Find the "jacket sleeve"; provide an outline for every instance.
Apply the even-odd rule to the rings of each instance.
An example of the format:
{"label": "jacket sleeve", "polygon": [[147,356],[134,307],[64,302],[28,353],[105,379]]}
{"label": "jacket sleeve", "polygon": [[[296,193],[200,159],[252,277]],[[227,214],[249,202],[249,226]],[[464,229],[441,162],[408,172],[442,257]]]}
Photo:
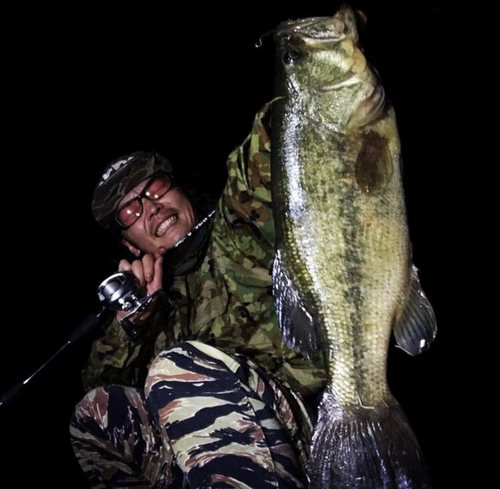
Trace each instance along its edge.
{"label": "jacket sleeve", "polygon": [[158,334],[162,324],[166,321],[166,312],[162,308],[160,303],[146,325],[143,326],[144,330],[138,338],[134,339],[130,338],[117,320],[113,318],[103,325],[101,335],[93,342],[88,360],[82,372],[82,379],[84,390],[88,391],[96,387],[108,384],[119,384],[136,387],[143,385],[147,372],[147,368],[153,356],[155,339]]}
{"label": "jacket sleeve", "polygon": [[240,263],[246,259],[263,268],[269,269],[274,255],[275,235],[271,201],[271,167],[270,163],[271,153],[270,131],[271,125],[271,112],[270,108],[273,101],[269,101],[257,112],[250,132],[241,145],[235,148],[229,156],[227,161],[228,179],[222,197],[219,202],[218,216],[223,221],[218,223],[226,245],[226,252],[233,261]]}

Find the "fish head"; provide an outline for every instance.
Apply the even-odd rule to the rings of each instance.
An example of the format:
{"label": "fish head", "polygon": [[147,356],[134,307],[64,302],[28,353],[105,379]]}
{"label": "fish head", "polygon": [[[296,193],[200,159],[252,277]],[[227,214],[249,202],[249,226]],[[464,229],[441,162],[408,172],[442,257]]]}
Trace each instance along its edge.
{"label": "fish head", "polygon": [[286,21],[279,24],[274,33],[274,38],[276,45],[276,96],[287,98],[290,105],[305,116],[339,131],[361,126],[373,121],[378,117],[384,104],[384,91],[375,72],[370,66],[365,57],[359,42],[359,29],[366,21],[365,15],[345,5],[332,17],[315,17]]}

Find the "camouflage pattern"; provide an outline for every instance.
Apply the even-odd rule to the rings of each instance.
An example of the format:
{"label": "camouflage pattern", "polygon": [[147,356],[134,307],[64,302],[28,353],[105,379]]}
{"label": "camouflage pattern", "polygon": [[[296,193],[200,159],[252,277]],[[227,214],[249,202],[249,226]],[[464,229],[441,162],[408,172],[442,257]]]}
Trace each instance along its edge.
{"label": "camouflage pattern", "polygon": [[228,179],[213,220],[209,245],[202,265],[195,271],[175,278],[170,291],[175,307],[169,312],[158,310],[144,334],[136,340],[130,339],[119,324],[114,320],[104,328],[103,335],[94,342],[89,361],[83,376],[86,389],[109,383],[120,383],[131,386],[140,386],[144,380],[151,361],[162,351],[180,341],[197,340],[220,348],[229,354],[242,353],[306,396],[316,393],[325,383],[325,372],[320,354],[308,360],[286,346],[279,331],[272,294],[271,270],[274,257],[275,236],[271,202],[270,167],[270,101],[257,113],[250,133],[227,159]]}
{"label": "camouflage pattern", "polygon": [[159,171],[172,172],[172,167],[166,158],[159,154],[154,152],[138,152],[124,156],[113,161],[108,165],[94,191],[92,206],[92,210],[94,217],[99,224],[107,228],[112,227],[114,220],[114,213],[119,203],[126,194],[142,181]]}
{"label": "camouflage pattern", "polygon": [[97,489],[113,487],[120,488],[132,487],[141,489],[160,488],[178,489],[182,488],[182,475],[178,467],[172,463],[173,457],[169,444],[162,444],[161,435],[147,408],[143,392],[138,389],[116,385],[111,385],[91,390],[76,407],[70,426],[70,438],[73,449],[79,463],[84,472],[91,487]]}
{"label": "camouflage pattern", "polygon": [[146,398],[138,389],[119,386],[100,387],[87,394],[77,407],[71,425],[71,441],[77,457],[93,488],[164,488],[175,489],[186,486],[195,488],[298,489],[306,487],[305,472],[311,428],[308,414],[302,401],[286,386],[242,355],[230,356],[215,348],[199,342],[185,342],[165,351],[154,360],[145,383]]}

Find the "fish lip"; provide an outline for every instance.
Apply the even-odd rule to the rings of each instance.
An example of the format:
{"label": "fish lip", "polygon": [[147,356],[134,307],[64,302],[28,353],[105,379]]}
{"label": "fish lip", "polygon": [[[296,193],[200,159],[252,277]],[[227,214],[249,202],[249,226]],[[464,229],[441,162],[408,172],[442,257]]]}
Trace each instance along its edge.
{"label": "fish lip", "polygon": [[[365,114],[362,120],[357,124],[361,127],[370,123],[377,119],[384,109],[386,100],[384,87],[381,84],[373,86],[373,92],[365,100],[358,109],[358,111],[364,110]],[[351,126],[351,120],[350,120],[347,126]],[[352,120],[357,120],[354,117]]]}
{"label": "fish lip", "polygon": [[[164,216],[166,217],[162,217],[159,221],[155,226],[154,231],[154,236],[158,238],[164,236],[172,227],[178,220],[178,214],[179,213],[174,210],[173,210]],[[177,216],[177,219],[167,226],[165,230],[164,229],[161,235],[158,234],[159,230],[160,227],[168,220],[173,216]]]}
{"label": "fish lip", "polygon": [[344,32],[339,32],[333,29],[323,30],[318,30],[312,33],[304,30],[318,23],[321,23],[327,21],[333,21],[333,17],[312,17],[311,18],[283,21],[276,30],[275,38],[279,39],[292,37],[299,38],[307,44],[319,44],[338,41],[345,37]]}
{"label": "fish lip", "polygon": [[285,30],[291,27],[306,27],[314,24],[320,21],[324,21],[329,19],[330,17],[325,16],[321,17],[313,17],[298,19],[293,19],[284,21],[280,23],[277,30],[280,31]]}
{"label": "fish lip", "polygon": [[315,90],[319,92],[326,92],[340,89],[348,86],[352,86],[364,82],[360,78],[355,75],[347,78],[336,83],[330,85],[326,85],[319,87],[315,87]]}

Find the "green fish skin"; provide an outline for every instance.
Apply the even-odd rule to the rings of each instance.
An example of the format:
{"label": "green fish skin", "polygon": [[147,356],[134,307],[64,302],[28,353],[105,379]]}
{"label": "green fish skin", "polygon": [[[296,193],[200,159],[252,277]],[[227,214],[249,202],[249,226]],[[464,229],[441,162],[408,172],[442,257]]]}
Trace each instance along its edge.
{"label": "green fish skin", "polygon": [[431,487],[427,468],[417,441],[399,405],[387,385],[387,355],[391,332],[395,335],[398,346],[413,356],[429,348],[436,334],[436,322],[433,310],[421,288],[416,269],[412,263],[401,174],[400,144],[394,110],[388,102],[378,76],[368,63],[359,45],[358,26],[366,18],[344,5],[333,17],[316,17],[284,22],[275,29],[276,57],[275,99],[272,116],[272,187],[277,239],[273,278],[276,307],[282,333],[287,342],[307,355],[321,349],[329,376],[320,406],[311,447],[310,479],[313,489],[422,489]]}

